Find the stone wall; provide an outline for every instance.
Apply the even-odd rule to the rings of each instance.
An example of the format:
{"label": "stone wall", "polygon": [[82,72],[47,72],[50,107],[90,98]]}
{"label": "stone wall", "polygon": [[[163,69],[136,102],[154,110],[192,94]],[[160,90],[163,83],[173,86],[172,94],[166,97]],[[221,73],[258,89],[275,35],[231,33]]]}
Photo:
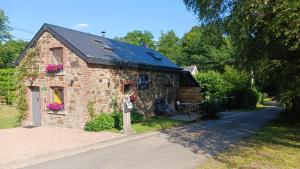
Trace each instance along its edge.
{"label": "stone wall", "polygon": [[[35,46],[40,49],[39,72],[38,78],[34,81],[32,85],[28,86],[28,101],[29,105],[28,116],[24,124],[28,125],[32,124],[32,109],[31,90],[31,86],[39,87],[40,91],[41,121],[42,125],[47,126],[58,126],[67,127],[82,128],[88,119],[86,111],[86,106],[87,102],[84,96],[89,88],[86,88],[89,80],[86,72],[87,70],[87,64],[81,59],[56,39],[49,33],[45,32],[39,39],[36,43]],[[45,67],[51,63],[51,53],[50,48],[61,47],[63,48],[63,61],[64,69],[62,73],[50,75],[45,72]],[[65,110],[58,112],[52,112],[47,109],[47,105],[53,102],[53,92],[51,87],[64,87],[64,100]]]}
{"label": "stone wall", "polygon": [[[29,106],[28,117],[25,122],[25,124],[32,124],[32,113],[31,106],[32,102],[31,97],[31,87],[35,86],[40,88],[41,121],[43,126],[56,126],[78,128],[83,128],[84,125],[89,118],[87,110],[88,100],[95,101],[95,108],[98,113],[106,112],[121,111],[121,105],[123,97],[123,84],[130,82],[136,85],[139,74],[148,75],[150,82],[149,89],[137,90],[137,98],[135,105],[140,112],[148,116],[152,116],[154,112],[154,99],[160,97],[168,98],[169,103],[173,103],[175,100],[175,96],[178,85],[178,74],[173,72],[165,72],[136,69],[118,68],[101,65],[89,65],[56,39],[49,33],[45,32],[36,43],[36,47],[40,48],[39,75],[32,85],[28,85],[28,100]],[[52,56],[50,49],[57,47],[63,47],[63,59],[64,71],[60,73],[51,75],[45,73],[45,67],[52,62],[50,62]],[[52,112],[47,109],[47,105],[53,101],[53,92],[51,87],[64,87],[64,100],[65,110],[58,112]],[[167,91],[163,85],[172,83],[173,87]]]}
{"label": "stone wall", "polygon": [[[105,66],[93,65],[88,67],[91,72],[91,76],[90,80],[91,84],[89,94],[90,94],[89,98],[96,102],[95,108],[97,112],[106,112],[121,111],[121,106],[124,94],[123,91],[123,85],[127,83],[132,83],[136,86],[137,98],[134,104],[139,112],[143,113],[148,116],[152,116],[154,113],[154,103],[155,99],[159,97],[168,98],[168,102],[173,104],[175,100],[176,96],[176,91],[178,88],[178,74],[174,72],[165,72],[149,70],[134,69],[122,68],[114,68]],[[138,75],[148,75],[149,81],[150,81],[148,89],[138,90],[136,85],[138,80]],[[172,88],[167,90],[164,84],[172,84]]]}

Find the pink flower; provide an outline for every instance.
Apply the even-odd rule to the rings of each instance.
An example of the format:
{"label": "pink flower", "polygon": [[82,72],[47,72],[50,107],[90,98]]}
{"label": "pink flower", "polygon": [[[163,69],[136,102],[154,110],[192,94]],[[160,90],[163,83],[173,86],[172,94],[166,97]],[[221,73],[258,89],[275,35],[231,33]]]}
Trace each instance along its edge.
{"label": "pink flower", "polygon": [[64,109],[64,104],[63,103],[61,104],[55,103],[51,103],[47,105],[47,108],[52,111],[59,111]]}
{"label": "pink flower", "polygon": [[63,64],[53,65],[55,64],[50,64],[46,66],[46,72],[51,73],[55,73],[59,72],[63,70]]}

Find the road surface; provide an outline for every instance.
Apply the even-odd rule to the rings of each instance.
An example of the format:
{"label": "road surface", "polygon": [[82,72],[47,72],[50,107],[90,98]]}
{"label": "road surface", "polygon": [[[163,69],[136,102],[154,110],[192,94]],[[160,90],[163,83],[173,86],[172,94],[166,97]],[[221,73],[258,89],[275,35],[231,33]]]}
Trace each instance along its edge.
{"label": "road surface", "polygon": [[190,169],[204,162],[210,156],[214,155],[243,138],[248,136],[268,121],[275,118],[277,114],[281,109],[276,107],[272,107],[261,110],[250,112],[228,113],[220,120],[214,120],[191,124],[163,131],[158,135],[132,141],[113,146],[100,149],[97,149],[63,158],[54,160],[28,167],[25,169],[136,169]]}

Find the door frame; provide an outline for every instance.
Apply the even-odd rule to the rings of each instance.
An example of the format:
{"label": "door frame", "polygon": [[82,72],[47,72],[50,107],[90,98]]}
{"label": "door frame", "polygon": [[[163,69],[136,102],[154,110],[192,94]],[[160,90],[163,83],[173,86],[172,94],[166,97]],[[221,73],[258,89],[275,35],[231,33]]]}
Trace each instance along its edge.
{"label": "door frame", "polygon": [[[31,106],[32,120],[32,124],[35,126],[41,126],[41,110],[40,93],[40,87],[38,86],[32,86],[31,88],[30,86],[31,94]],[[34,97],[34,92],[37,92],[37,95],[35,96]],[[36,97],[38,98],[33,98]],[[36,99],[38,100],[35,100]]]}

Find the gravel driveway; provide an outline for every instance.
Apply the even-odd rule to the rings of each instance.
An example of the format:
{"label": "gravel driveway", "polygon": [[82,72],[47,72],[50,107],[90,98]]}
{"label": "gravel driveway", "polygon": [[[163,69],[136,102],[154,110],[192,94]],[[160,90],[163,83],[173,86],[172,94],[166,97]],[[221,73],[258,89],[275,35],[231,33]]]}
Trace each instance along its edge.
{"label": "gravel driveway", "polygon": [[121,134],[106,132],[95,133],[91,132],[86,132],[82,130],[78,129],[60,128],[37,127],[35,128],[22,128],[4,129],[0,129],[0,165],[6,163],[20,160],[35,156],[42,155],[59,151],[79,147],[84,146],[95,143],[119,137],[124,136]]}

